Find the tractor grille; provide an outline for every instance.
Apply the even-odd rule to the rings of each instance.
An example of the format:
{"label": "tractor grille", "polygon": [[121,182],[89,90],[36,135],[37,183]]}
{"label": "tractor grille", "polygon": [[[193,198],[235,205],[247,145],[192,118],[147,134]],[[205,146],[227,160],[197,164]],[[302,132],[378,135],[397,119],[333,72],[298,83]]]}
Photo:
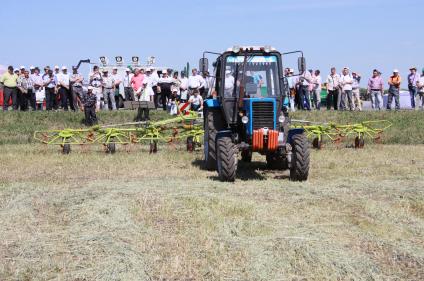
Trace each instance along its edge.
{"label": "tractor grille", "polygon": [[272,102],[253,102],[252,105],[252,120],[253,130],[264,128],[266,127],[270,129],[274,129],[274,103]]}

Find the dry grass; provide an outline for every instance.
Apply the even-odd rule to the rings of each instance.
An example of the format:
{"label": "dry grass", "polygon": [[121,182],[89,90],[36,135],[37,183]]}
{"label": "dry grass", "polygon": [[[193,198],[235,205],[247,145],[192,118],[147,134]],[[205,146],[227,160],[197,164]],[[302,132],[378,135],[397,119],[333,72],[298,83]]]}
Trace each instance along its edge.
{"label": "dry grass", "polygon": [[99,150],[86,153],[76,151],[67,156],[59,154],[56,147],[45,149],[41,146],[19,145],[3,145],[0,157],[1,169],[0,180],[0,280],[424,280],[424,146],[367,146],[365,150],[341,149],[329,149],[313,152],[310,181],[303,183],[294,183],[287,180],[287,174],[267,171],[259,155],[252,165],[239,165],[239,179],[233,185],[217,181],[216,173],[199,170],[200,153],[191,154],[166,150],[154,155],[139,151],[106,155]]}

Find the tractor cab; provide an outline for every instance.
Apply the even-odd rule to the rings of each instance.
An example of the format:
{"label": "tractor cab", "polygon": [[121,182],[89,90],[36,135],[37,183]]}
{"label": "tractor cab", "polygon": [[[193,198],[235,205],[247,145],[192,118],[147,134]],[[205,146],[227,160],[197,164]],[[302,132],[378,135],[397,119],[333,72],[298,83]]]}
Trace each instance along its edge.
{"label": "tractor cab", "polygon": [[[205,100],[204,110],[205,124],[205,166],[210,169],[217,169],[222,180],[234,180],[235,174],[234,167],[226,168],[227,160],[224,166],[221,158],[225,155],[241,152],[242,161],[250,162],[254,151],[266,156],[269,167],[290,168],[292,163],[292,152],[293,136],[302,135],[302,142],[306,141],[301,130],[290,130],[287,115],[287,111],[284,106],[284,101],[289,89],[287,79],[283,74],[282,61],[283,54],[271,47],[233,47],[221,54],[213,53],[218,55],[214,68],[215,86],[211,93],[210,98]],[[301,55],[298,60],[299,71],[303,72],[306,67],[302,52],[286,53],[289,54],[300,53]],[[204,70],[207,66],[207,60],[204,55],[211,52],[205,52],[200,64],[200,69]],[[300,180],[306,180],[307,172],[297,177],[293,171],[293,178]],[[226,143],[225,147],[231,146],[230,151],[221,151],[226,148],[222,145],[224,139]],[[309,152],[307,158],[309,170]]]}

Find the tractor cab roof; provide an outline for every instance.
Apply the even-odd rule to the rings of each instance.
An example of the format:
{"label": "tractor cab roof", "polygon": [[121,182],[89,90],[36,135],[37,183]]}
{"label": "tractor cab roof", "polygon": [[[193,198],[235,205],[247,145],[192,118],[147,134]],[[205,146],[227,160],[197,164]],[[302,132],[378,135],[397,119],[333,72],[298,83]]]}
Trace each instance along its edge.
{"label": "tractor cab roof", "polygon": [[226,52],[231,52],[236,53],[243,52],[256,52],[261,51],[266,53],[278,51],[273,47],[269,46],[264,45],[266,46],[234,46],[227,49]]}

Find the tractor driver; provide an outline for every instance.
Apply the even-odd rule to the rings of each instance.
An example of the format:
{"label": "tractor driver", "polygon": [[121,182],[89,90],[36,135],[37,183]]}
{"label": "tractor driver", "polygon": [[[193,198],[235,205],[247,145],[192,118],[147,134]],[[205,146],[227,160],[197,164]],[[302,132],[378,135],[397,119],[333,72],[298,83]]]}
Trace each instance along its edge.
{"label": "tractor driver", "polygon": [[233,76],[232,75],[231,70],[226,70],[225,75],[224,92],[224,96],[227,97],[231,97],[233,96],[235,80]]}

